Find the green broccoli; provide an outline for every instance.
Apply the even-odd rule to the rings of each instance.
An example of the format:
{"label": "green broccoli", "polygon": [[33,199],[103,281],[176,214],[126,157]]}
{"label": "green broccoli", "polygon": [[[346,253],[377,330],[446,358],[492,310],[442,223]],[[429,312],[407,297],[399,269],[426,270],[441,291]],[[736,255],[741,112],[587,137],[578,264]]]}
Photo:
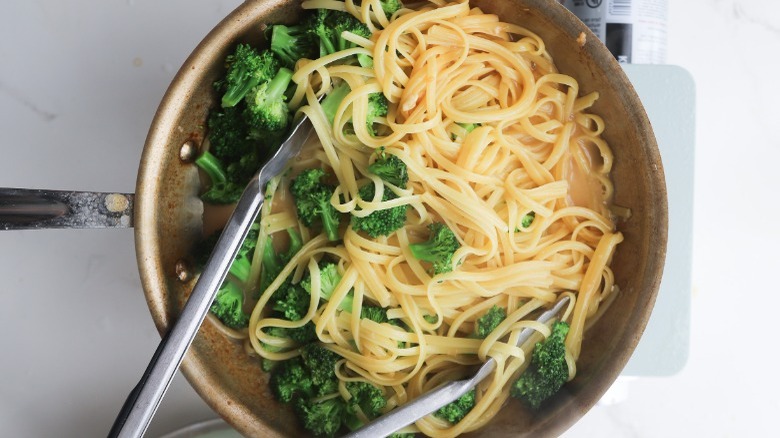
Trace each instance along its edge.
{"label": "green broccoli", "polygon": [[[294,321],[298,321],[303,318],[308,311],[310,302],[310,294],[302,288],[300,284],[292,284],[291,277],[288,277],[273,294],[270,301],[272,309],[276,312],[272,316]],[[287,229],[290,241],[287,251],[277,255],[270,235],[268,238],[263,253],[260,283],[261,291],[266,289],[279,275],[284,267],[301,248],[302,242],[300,234],[295,229]],[[294,328],[274,328],[272,336],[288,338],[302,345],[317,340],[314,323],[310,321],[300,327]]]}
{"label": "green broccoli", "polygon": [[433,263],[433,271],[435,275],[452,271],[452,258],[455,251],[461,246],[452,230],[442,223],[434,222],[429,225],[430,234],[429,241],[410,244],[409,247],[412,253],[417,259]]}
{"label": "green broccoli", "polygon": [[296,253],[300,250],[302,243],[300,235],[297,230],[291,228],[286,230],[290,239],[290,243],[287,251],[277,255],[273,242],[273,236],[267,236],[262,256],[259,292],[265,291],[278,276],[286,265]]}
{"label": "green broccoli", "polygon": [[251,266],[251,260],[253,256],[259,234],[259,223],[254,223],[250,229],[230,267],[229,271],[233,278],[228,278],[220,288],[209,310],[225,325],[235,329],[245,328],[248,324],[249,316],[243,309],[244,299],[244,293],[240,285],[244,284],[248,279]]}
{"label": "green broccoli", "polygon": [[322,224],[324,230],[329,240],[334,241],[339,239],[338,231],[340,220],[340,214],[331,203],[330,200],[335,190],[334,186],[321,182],[326,173],[321,169],[316,168],[304,170],[291,182],[290,189],[295,200],[297,214],[302,223],[308,227],[318,222]]}
{"label": "green broccoli", "polygon": [[507,316],[506,311],[504,308],[494,305],[484,315],[477,319],[474,333],[475,337],[482,339],[486,338],[499,324],[505,320]]}
{"label": "green broccoli", "polygon": [[528,404],[531,408],[536,409],[547,399],[556,393],[568,379],[569,373],[565,357],[566,350],[565,343],[566,336],[569,330],[569,325],[564,322],[555,322],[552,327],[551,335],[542,342],[536,344],[529,366],[510,389],[510,394]]}
{"label": "green broccoli", "polygon": [[311,38],[315,41],[319,41],[319,55],[320,57],[356,46],[341,36],[344,31],[350,32],[365,38],[370,38],[371,34],[370,29],[358,19],[346,12],[333,10],[316,9],[304,22],[303,26],[307,28]]}
{"label": "green broccoli", "polygon": [[447,421],[454,424],[459,422],[469,413],[476,403],[476,391],[472,389],[456,400],[444,406],[435,412],[434,415]]}
{"label": "green broccoli", "polygon": [[383,93],[373,93],[369,95],[368,106],[368,111],[366,121],[367,131],[373,136],[377,135],[374,125],[374,120],[378,117],[385,117],[388,113],[388,101]]}
{"label": "green broccoli", "polygon": [[297,25],[288,26],[284,25],[275,25],[271,26],[270,39],[271,42],[270,47],[271,51],[277,55],[287,67],[292,69],[300,58],[314,59],[317,55],[315,50],[316,46],[306,25],[302,23]]}
{"label": "green broccoli", "polygon": [[261,362],[261,369],[265,372],[270,372],[276,369],[277,367],[280,363],[280,361],[277,361],[263,358]]}
{"label": "green broccoli", "polygon": [[361,319],[368,319],[378,323],[388,322],[387,312],[384,308],[377,306],[363,305],[361,309]]}
{"label": "green broccoli", "polygon": [[[320,264],[320,297],[325,300],[330,300],[332,294],[338,284],[342,278],[338,271],[336,264],[326,262]],[[350,291],[337,307],[340,309],[351,313],[353,302],[353,295]],[[310,294],[312,290],[312,278],[309,276],[302,280],[300,284],[305,291]]]}
{"label": "green broccoli", "polygon": [[326,437],[332,437],[341,429],[342,423],[346,413],[346,404],[342,397],[334,397],[318,402],[297,398],[295,405],[295,410],[304,427],[313,433],[317,436]]}
{"label": "green broccoli", "polygon": [[272,132],[285,130],[289,125],[291,117],[285,98],[285,92],[292,79],[293,72],[286,68],[280,68],[272,80],[260,84],[246,94],[246,108],[244,112],[244,117],[248,125],[255,129]]}
{"label": "green broccoli", "polygon": [[370,39],[372,34],[369,28],[359,20],[350,14],[346,12],[331,10],[326,20],[326,24],[333,30],[334,45],[339,52],[356,46],[355,44],[341,37],[343,32],[349,32],[364,38]]}
{"label": "green broccoli", "polygon": [[521,220],[521,227],[526,228],[530,227],[533,222],[535,218],[535,212],[531,212],[523,216]]}
{"label": "green broccoli", "polygon": [[231,328],[238,329],[247,327],[249,319],[249,315],[243,310],[244,296],[243,290],[239,286],[228,280],[220,288],[209,310],[226,326]]}
{"label": "green broccoli", "polygon": [[386,153],[384,147],[377,149],[377,158],[373,163],[368,166],[368,171],[378,176],[384,181],[403,189],[407,187],[409,177],[406,164],[399,158],[395,155]]}
{"label": "green broccoli", "polygon": [[341,360],[341,356],[317,343],[311,343],[302,348],[302,359],[305,366],[310,370],[311,380],[314,385],[324,385],[337,379],[335,372],[336,363]]}
{"label": "green broccoli", "polygon": [[403,7],[403,5],[400,0],[380,0],[380,5],[381,3],[382,8],[388,19],[396,12]]}
{"label": "green broccoli", "polygon": [[[406,220],[408,205],[403,205],[374,211],[368,215],[363,217],[352,215],[351,224],[352,228],[358,231],[363,231],[373,238],[380,236],[387,236],[404,226]],[[375,187],[373,183],[369,183],[360,188],[358,194],[361,199],[368,201],[373,200],[375,193]],[[397,198],[397,195],[391,190],[385,186],[381,200],[386,201]]]}
{"label": "green broccoli", "polygon": [[348,411],[354,413],[358,407],[370,420],[382,414],[381,410],[385,407],[386,403],[382,390],[371,384],[366,382],[359,381],[357,382],[347,382],[346,387],[351,396],[352,396],[348,402]]}
{"label": "green broccoli", "polygon": [[310,302],[309,295],[300,285],[290,285],[279,290],[273,295],[274,301],[273,309],[281,314],[281,316],[290,321],[297,321],[303,318],[308,311]]}
{"label": "green broccoli", "polygon": [[269,381],[272,391],[278,400],[288,404],[297,396],[311,397],[314,393],[313,384],[309,370],[304,364],[300,356],[281,362],[274,370]]}
{"label": "green broccoli", "polygon": [[339,106],[344,99],[350,92],[351,90],[349,86],[346,82],[342,82],[334,88],[325,97],[321,103],[322,108],[326,117],[332,126],[336,112]]}
{"label": "green broccoli", "polygon": [[[459,126],[465,130],[466,135],[471,132],[477,127],[482,126],[478,123],[457,123]],[[451,139],[454,141],[459,136],[454,133],[451,134]]]}
{"label": "green broccoli", "polygon": [[234,52],[226,58],[227,70],[224,85],[226,90],[222,98],[222,107],[233,107],[245,97],[248,92],[260,84],[270,80],[277,74],[280,64],[271,51],[259,52],[247,44],[238,44]]}
{"label": "green broccoli", "polygon": [[215,108],[210,111],[207,122],[208,130],[208,137],[210,145],[209,150],[220,160],[227,162],[231,162],[239,160],[246,155],[256,152],[257,147],[256,143],[248,138],[248,128],[238,107],[230,107],[228,108]]}
{"label": "green broccoli", "polygon": [[[214,181],[214,170],[203,165],[218,168],[217,180],[226,181],[238,197],[251,178],[257,173],[263,158],[261,155],[260,142],[249,138],[248,128],[238,107],[230,107],[221,109],[214,109],[210,111],[207,123],[209,128],[208,135],[210,146],[208,151],[213,157],[204,153],[196,163],[202,167]],[[212,202],[216,199],[211,192],[207,197]],[[214,185],[222,188],[225,184],[220,182]],[[225,201],[224,203],[230,203],[235,201]]]}
{"label": "green broccoli", "polygon": [[360,382],[347,382],[346,387],[351,396],[346,405],[347,415],[344,420],[346,426],[351,430],[357,429],[365,425],[357,414],[359,409],[369,420],[371,420],[381,415],[381,410],[387,405],[382,390],[371,384],[366,382],[358,381]]}
{"label": "green broccoli", "polygon": [[211,182],[209,189],[201,195],[201,199],[205,202],[213,204],[231,204],[237,202],[243,192],[245,185],[239,184],[228,180],[228,176],[220,160],[208,151],[204,151],[195,161],[195,164],[205,172],[209,178]]}
{"label": "green broccoli", "polygon": [[431,315],[427,314],[423,316],[423,319],[427,322],[431,324],[436,324],[438,321],[438,316],[436,315]]}
{"label": "green broccoli", "polygon": [[312,39],[318,42],[319,50],[319,58],[335,52],[336,48],[333,42],[336,37],[334,30],[326,23],[326,19],[330,16],[331,11],[323,9],[315,9],[305,20],[303,24],[307,29]]}

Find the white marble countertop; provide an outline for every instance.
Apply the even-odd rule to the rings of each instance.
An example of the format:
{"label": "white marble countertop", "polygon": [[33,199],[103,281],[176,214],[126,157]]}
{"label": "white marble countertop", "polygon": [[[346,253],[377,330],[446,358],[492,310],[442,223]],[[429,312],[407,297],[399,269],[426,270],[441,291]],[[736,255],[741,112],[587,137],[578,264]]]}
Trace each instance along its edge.
{"label": "white marble countertop", "polygon": [[[570,437],[603,436],[627,437],[726,436],[775,435],[773,416],[780,410],[773,373],[780,358],[762,333],[772,333],[774,316],[760,311],[780,307],[780,297],[771,273],[780,266],[777,190],[780,185],[780,140],[772,134],[780,93],[775,78],[780,66],[780,4],[766,0],[693,0],[669,2],[669,62],[690,70],[697,85],[697,112],[693,249],[693,288],[689,361],[682,371],[671,377],[623,379],[611,394],[565,434]],[[236,0],[166,0],[4,1],[0,15],[0,130],[3,134],[0,186],[132,192],[143,142],[157,104],[178,67],[207,31],[240,2]],[[130,388],[134,385],[159,340],[140,289],[131,230],[0,232],[0,377],[0,437],[104,436]],[[150,429],[151,437],[215,416],[183,379],[177,377]]]}

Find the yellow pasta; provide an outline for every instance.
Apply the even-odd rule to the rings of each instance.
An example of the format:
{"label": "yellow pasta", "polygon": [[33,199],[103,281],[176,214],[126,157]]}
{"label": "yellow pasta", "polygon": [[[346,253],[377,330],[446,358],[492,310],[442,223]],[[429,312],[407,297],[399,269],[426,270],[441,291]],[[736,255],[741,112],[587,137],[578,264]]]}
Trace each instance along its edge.
{"label": "yellow pasta", "polygon": [[[601,136],[605,122],[587,111],[599,96],[595,93],[580,97],[576,79],[558,72],[541,39],[528,30],[471,7],[467,1],[451,3],[434,2],[418,9],[403,9],[387,19],[378,0],[350,1],[308,0],[303,7],[341,9],[361,19],[374,32],[371,39],[345,35],[359,46],[315,60],[299,61],[292,80],[298,86],[290,105],[308,102],[301,109],[311,120],[317,135],[291,163],[289,172],[273,181],[260,219],[264,235],[276,235],[293,226],[301,230],[305,245],[260,297],[252,311],[246,343],[256,355],[279,361],[300,354],[293,342],[267,335],[267,327],[299,327],[311,321],[321,343],[344,358],[337,373],[341,380],[364,379],[384,389],[390,410],[448,381],[466,376],[470,366],[495,357],[497,370],[477,387],[477,405],[456,425],[431,416],[421,419],[409,430],[435,437],[451,437],[483,427],[497,413],[509,395],[509,386],[526,367],[532,346],[517,347],[513,342],[526,326],[547,337],[550,328],[532,321],[539,311],[566,294],[573,299],[562,318],[572,325],[566,343],[570,374],[573,379],[586,325],[617,290],[608,264],[622,238],[610,213],[612,152]],[[298,224],[288,189],[291,180],[304,168],[326,168],[338,186],[331,204],[344,215],[364,216],[380,209],[408,205],[407,224],[389,236],[372,238],[342,222],[341,241],[331,242]],[[426,225],[439,221],[453,230],[461,246],[453,257],[453,271],[433,276],[428,263],[415,259],[407,245],[426,239]],[[269,300],[289,274],[297,282],[306,270],[312,277],[310,308],[302,320],[292,322],[270,317]],[[386,186],[367,170],[380,146],[406,163],[410,180],[406,189]],[[476,320],[494,305],[506,308],[508,318],[485,339],[469,338]],[[328,301],[320,300],[319,260],[324,256],[336,261],[342,278]],[[317,99],[343,81],[351,88],[330,124]],[[382,92],[390,103],[387,116],[377,119],[378,133],[373,136],[366,127],[370,94]],[[368,304],[386,308],[388,317],[406,327],[360,319],[360,306]],[[373,69],[343,61],[357,54],[373,55]],[[375,182],[377,200],[362,200],[358,195],[360,186]],[[351,313],[338,305],[349,293],[354,301]],[[381,202],[382,190],[394,190],[396,199]],[[523,219],[533,214],[531,226],[523,227]],[[252,284],[260,277],[253,263]],[[263,238],[254,259],[259,260]]]}

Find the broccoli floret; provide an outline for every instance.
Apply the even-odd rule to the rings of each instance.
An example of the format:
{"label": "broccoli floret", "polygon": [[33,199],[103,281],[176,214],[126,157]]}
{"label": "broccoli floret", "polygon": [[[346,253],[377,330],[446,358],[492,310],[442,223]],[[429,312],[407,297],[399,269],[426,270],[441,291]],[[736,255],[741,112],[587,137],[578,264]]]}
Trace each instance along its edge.
{"label": "broccoli floret", "polygon": [[[374,211],[368,215],[363,217],[353,215],[351,221],[352,228],[358,231],[363,231],[373,238],[380,236],[388,236],[405,225],[408,205],[402,205]],[[370,183],[361,187],[358,193],[361,199],[370,201],[374,198],[375,192],[375,187],[373,183]],[[385,186],[382,197],[382,201],[387,201],[397,198],[397,194]]]}
{"label": "broccoli floret", "polygon": [[345,12],[331,10],[326,19],[326,23],[333,31],[334,45],[338,51],[345,50],[349,48],[355,47],[355,44],[343,38],[342,33],[346,31],[357,35],[367,39],[371,38],[371,31],[365,24],[350,14]]}
{"label": "broccoli floret", "polygon": [[315,9],[308,17],[303,24],[307,28],[311,38],[315,41],[318,41],[319,49],[319,56],[321,57],[335,52],[336,48],[334,42],[336,36],[334,30],[326,24],[326,20],[332,11],[321,9]]}
{"label": "broccoli floret", "polygon": [[226,90],[222,98],[222,107],[233,107],[243,99],[249,91],[264,82],[271,80],[278,72],[280,64],[271,51],[259,52],[247,44],[239,44],[233,53],[226,58],[227,72],[224,83]]}
{"label": "broccoli floret", "polygon": [[274,370],[281,363],[278,361],[276,361],[268,359],[263,358],[261,362],[261,369],[265,372],[270,372]]}
{"label": "broccoli floret", "polygon": [[341,397],[333,397],[320,402],[315,402],[298,398],[295,404],[295,410],[304,427],[316,435],[322,437],[333,437],[340,430],[346,411],[346,405],[344,401]]}
{"label": "broccoli floret", "polygon": [[252,260],[258,237],[260,224],[254,223],[250,229],[228,271],[235,279],[228,278],[218,292],[209,310],[225,325],[235,329],[246,328],[250,317],[243,309],[244,299],[243,289],[233,281],[243,284],[248,280]]}
{"label": "broccoli floret", "polygon": [[217,108],[210,111],[207,123],[208,129],[208,137],[210,145],[209,149],[217,158],[226,162],[230,162],[239,160],[244,156],[256,152],[257,147],[254,141],[248,139],[248,132],[246,124],[243,119],[240,109],[236,107],[231,107],[227,108]]}
{"label": "broccoli floret", "polygon": [[316,53],[317,45],[315,45],[311,34],[305,24],[300,24],[291,26],[279,25],[275,25],[271,26],[271,43],[270,48],[282,61],[289,68],[293,68],[299,59],[304,58],[308,58],[312,59],[316,57]]}
{"label": "broccoli floret", "polygon": [[368,106],[368,111],[366,120],[367,130],[372,136],[376,136],[376,131],[374,128],[374,119],[378,117],[383,117],[387,115],[388,111],[388,102],[383,93],[373,93],[369,95]]}
{"label": "broccoli floret", "polygon": [[211,182],[209,189],[201,195],[201,199],[205,202],[213,204],[231,204],[237,202],[243,192],[245,186],[228,180],[228,177],[222,163],[214,155],[205,150],[195,161],[196,165],[204,171],[208,176]]}
{"label": "broccoli floret", "polygon": [[356,46],[342,37],[342,32],[347,31],[366,38],[371,38],[371,33],[367,26],[359,20],[348,13],[341,11],[317,9],[306,19],[303,25],[308,31],[312,40],[317,41],[319,46],[319,55],[320,57]]}
{"label": "broccoli floret", "polygon": [[285,319],[292,321],[299,321],[308,311],[310,302],[309,295],[300,285],[290,285],[276,292],[274,295],[275,302],[272,308],[281,314]]}
{"label": "broccoli floret", "polygon": [[434,222],[428,226],[431,234],[428,241],[424,242],[410,244],[409,247],[412,253],[417,259],[433,263],[433,270],[434,274],[446,273],[452,271],[452,258],[455,252],[460,246],[455,234],[444,223]]}
{"label": "broccoli floret", "polygon": [[530,227],[533,222],[535,218],[535,212],[531,212],[523,216],[521,220],[521,227],[526,228]]}
{"label": "broccoli floret", "polygon": [[384,181],[403,189],[406,188],[409,178],[406,164],[399,158],[395,155],[386,153],[383,146],[377,152],[377,158],[373,163],[368,166],[368,171],[378,176]]}
{"label": "broccoli floret", "polygon": [[313,384],[309,370],[304,364],[300,357],[296,357],[279,364],[272,374],[269,383],[272,391],[278,400],[288,403],[298,396],[310,397],[314,393]]}
{"label": "broccoli floret", "polygon": [[486,338],[499,324],[505,320],[507,316],[506,311],[504,308],[494,305],[481,317],[477,319],[474,333],[475,337],[482,339]]}
{"label": "broccoli floret", "polygon": [[[270,285],[278,276],[284,267],[300,249],[302,246],[302,241],[300,235],[297,230],[290,228],[287,231],[290,241],[287,251],[277,255],[273,242],[273,237],[269,235],[266,239],[261,265],[260,285],[259,289],[261,292],[266,290]],[[283,285],[280,290],[284,289],[285,285]]]}
{"label": "broccoli floret", "polygon": [[471,410],[475,406],[476,400],[476,391],[473,389],[456,400],[446,405],[435,412],[434,415],[447,421],[454,424],[462,420]]}
{"label": "broccoli floret", "polygon": [[310,321],[300,327],[296,328],[289,328],[285,331],[288,338],[301,345],[307,344],[314,341],[318,339],[316,332],[316,327],[314,323]]}
{"label": "broccoli floret", "polygon": [[289,238],[289,243],[287,251],[281,254],[281,259],[283,263],[287,263],[299,252],[303,245],[303,242],[300,234],[297,230],[292,228],[288,228],[287,230]]}
{"label": "broccoli floret", "polygon": [[308,228],[318,222],[322,224],[324,230],[330,241],[339,240],[338,231],[340,220],[340,214],[331,203],[330,200],[336,187],[320,182],[326,173],[321,169],[306,169],[293,180],[290,189],[295,199],[296,209],[299,218]]}
{"label": "broccoli floret", "polygon": [[243,310],[244,297],[243,290],[237,285],[230,281],[226,281],[219,290],[209,310],[226,326],[235,329],[245,328],[248,324],[249,317]]}
{"label": "broccoli floret", "polygon": [[355,414],[358,409],[370,419],[376,418],[381,414],[381,410],[385,407],[386,403],[382,390],[371,384],[366,382],[359,381],[357,382],[347,382],[346,387],[351,396],[347,403],[347,411],[351,414]]}
{"label": "broccoli floret", "polygon": [[346,82],[342,82],[327,94],[322,101],[321,105],[325,115],[331,125],[333,124],[336,112],[341,103],[351,90],[349,86]]}
{"label": "broccoli floret", "polygon": [[260,84],[246,95],[246,108],[244,112],[244,117],[248,125],[253,128],[271,132],[284,130],[288,127],[291,116],[285,100],[285,92],[292,78],[292,71],[286,68],[281,68],[272,80]]}
{"label": "broccoli floret", "polygon": [[364,305],[361,309],[361,319],[368,319],[378,323],[388,322],[387,312],[384,308],[376,306]]}
{"label": "broccoli floret", "polygon": [[[254,222],[237,253],[236,257],[230,267],[229,271],[233,277],[226,280],[220,288],[210,309],[213,314],[227,326],[235,329],[247,327],[249,316],[243,310],[244,294],[240,285],[247,281],[251,267],[251,260],[255,250],[259,232],[259,224]],[[196,268],[202,270],[208,260],[221,233],[220,230],[197,244],[193,250]],[[239,284],[234,283],[236,280]]]}
{"label": "broccoli floret", "polygon": [[[466,135],[471,132],[477,127],[481,126],[481,124],[477,123],[457,123],[459,126],[465,130]],[[453,141],[457,139],[458,135],[452,132],[451,137]]]}
{"label": "broccoli floret", "polygon": [[337,380],[335,372],[335,365],[342,357],[332,351],[325,348],[317,343],[313,343],[306,346],[302,349],[302,359],[305,366],[309,369],[312,382],[315,385],[325,385],[332,381]]}
{"label": "broccoli floret", "polygon": [[403,7],[403,6],[400,0],[380,0],[380,5],[381,3],[382,8],[388,19],[396,12]]}
{"label": "broccoli floret", "polygon": [[423,319],[427,322],[431,324],[436,324],[438,321],[438,317],[435,315],[429,315],[427,314],[423,316]]}
{"label": "broccoli floret", "polygon": [[[320,265],[320,297],[325,300],[330,300],[332,294],[342,277],[339,273],[336,265],[332,263],[324,263]],[[353,295],[350,291],[337,307],[340,309],[351,313],[353,302]],[[310,294],[312,290],[312,280],[310,276],[301,281],[301,286],[306,292]]]}
{"label": "broccoli floret", "polygon": [[570,327],[566,322],[555,322],[552,327],[551,335],[542,342],[536,344],[529,366],[511,388],[510,394],[528,404],[531,408],[536,409],[547,399],[556,393],[568,379],[569,375],[568,367],[565,358],[565,339]]}

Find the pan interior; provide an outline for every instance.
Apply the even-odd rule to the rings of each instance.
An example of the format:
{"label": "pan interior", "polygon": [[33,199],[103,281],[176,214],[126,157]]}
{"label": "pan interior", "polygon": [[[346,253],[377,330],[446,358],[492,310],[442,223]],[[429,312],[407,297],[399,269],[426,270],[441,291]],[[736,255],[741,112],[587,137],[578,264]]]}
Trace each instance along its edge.
{"label": "pan interior", "polygon": [[[555,399],[533,415],[512,400],[490,424],[473,435],[478,436],[559,435],[591,408],[616,378],[633,351],[649,317],[659,285],[665,255],[667,223],[666,196],[662,165],[650,124],[640,102],[620,66],[586,26],[553,0],[477,0],[470,3],[511,22],[524,26],[541,35],[560,71],[577,78],[582,92],[599,91],[600,97],[592,112],[603,116],[607,126],[604,136],[616,154],[613,177],[616,190],[615,203],[632,209],[633,218],[618,225],[625,238],[615,255],[612,266],[621,292],[609,311],[586,335],[576,377]],[[151,126],[144,150],[137,181],[136,242],[138,264],[149,308],[158,329],[162,334],[179,313],[196,280],[181,281],[181,263],[200,236],[202,206],[197,199],[198,177],[193,164],[180,161],[180,147],[187,142],[202,143],[207,112],[217,99],[211,84],[222,72],[223,59],[238,41],[264,46],[260,23],[293,23],[301,10],[298,1],[247,1],[223,20],[198,46],[179,71],[163,99]],[[249,436],[276,436],[305,435],[289,409],[276,402],[268,390],[267,378],[257,358],[248,356],[242,344],[228,340],[207,320],[196,338],[182,366],[184,374],[206,402],[238,430]],[[582,32],[587,40],[583,47],[576,42]]]}

